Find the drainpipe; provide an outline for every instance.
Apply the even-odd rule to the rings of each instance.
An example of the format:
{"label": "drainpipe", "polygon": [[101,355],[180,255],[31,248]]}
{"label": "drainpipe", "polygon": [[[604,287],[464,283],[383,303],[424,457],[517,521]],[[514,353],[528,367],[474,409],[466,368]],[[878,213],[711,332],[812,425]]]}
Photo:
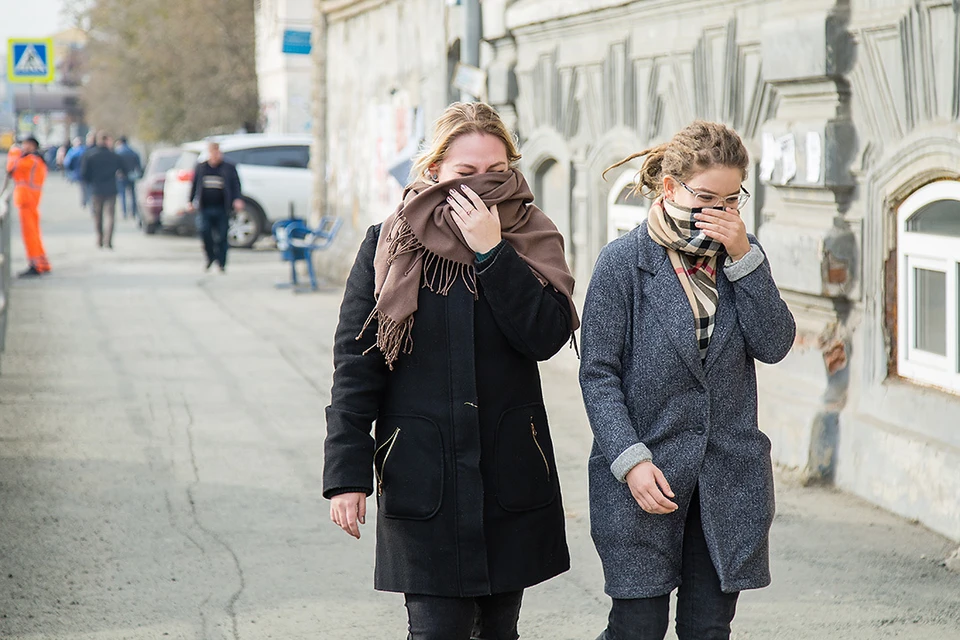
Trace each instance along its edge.
{"label": "drainpipe", "polygon": [[313,208],[311,215],[311,225],[316,226],[327,211],[327,84],[326,76],[327,54],[327,16],[324,8],[325,0],[314,0],[315,20],[311,49],[314,66],[313,85],[313,102],[312,125],[314,136],[311,158],[314,179]]}
{"label": "drainpipe", "polygon": [[[482,34],[482,28],[480,0],[463,0],[464,29],[461,41],[461,63],[475,67],[480,67],[480,42]],[[474,97],[461,92],[461,101],[475,101]]]}

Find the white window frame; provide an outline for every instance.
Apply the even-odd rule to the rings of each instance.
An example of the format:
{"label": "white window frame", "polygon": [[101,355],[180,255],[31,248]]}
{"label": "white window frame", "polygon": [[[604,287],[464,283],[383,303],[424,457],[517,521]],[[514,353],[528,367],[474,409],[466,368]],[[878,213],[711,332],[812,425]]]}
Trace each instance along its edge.
{"label": "white window frame", "polygon": [[[939,200],[960,200],[960,181],[940,181],[925,186],[908,197],[898,209],[897,223],[898,245],[898,372],[900,376],[960,394],[960,346],[957,339],[960,334],[960,301],[958,297],[958,280],[960,276],[960,237],[956,238],[906,231],[907,221],[924,206]],[[915,285],[917,268],[946,273],[946,357],[915,348],[916,327]]]}
{"label": "white window frame", "polygon": [[648,201],[638,195],[632,201],[636,204],[617,204],[616,199],[624,188],[633,183],[637,173],[636,168],[628,168],[614,181],[608,197],[607,206],[607,241],[611,242],[621,236],[623,232],[630,232],[645,220],[649,211]]}

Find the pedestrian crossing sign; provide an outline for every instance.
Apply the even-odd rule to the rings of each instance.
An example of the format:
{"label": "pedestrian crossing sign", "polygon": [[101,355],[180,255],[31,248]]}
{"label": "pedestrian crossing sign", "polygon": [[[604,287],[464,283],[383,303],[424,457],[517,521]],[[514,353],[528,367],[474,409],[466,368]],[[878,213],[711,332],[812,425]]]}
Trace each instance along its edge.
{"label": "pedestrian crossing sign", "polygon": [[47,84],[54,81],[53,44],[52,39],[22,39],[12,38],[8,40],[7,63],[7,80],[14,83],[32,83]]}

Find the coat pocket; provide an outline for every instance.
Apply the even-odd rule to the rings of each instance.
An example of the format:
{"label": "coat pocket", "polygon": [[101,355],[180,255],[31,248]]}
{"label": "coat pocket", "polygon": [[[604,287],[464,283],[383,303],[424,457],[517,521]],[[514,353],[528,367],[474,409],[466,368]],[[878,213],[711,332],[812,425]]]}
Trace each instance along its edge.
{"label": "coat pocket", "polygon": [[424,417],[405,415],[385,415],[378,420],[377,430],[384,440],[378,440],[374,458],[374,467],[379,511],[386,517],[405,519],[425,520],[434,516],[441,506],[443,490],[443,449],[439,426],[434,422]]}
{"label": "coat pocket", "polygon": [[509,409],[503,413],[498,425],[495,446],[497,482],[497,499],[502,508],[508,511],[525,511],[544,507],[552,503],[557,496],[558,484],[553,450],[544,405],[537,403]]}

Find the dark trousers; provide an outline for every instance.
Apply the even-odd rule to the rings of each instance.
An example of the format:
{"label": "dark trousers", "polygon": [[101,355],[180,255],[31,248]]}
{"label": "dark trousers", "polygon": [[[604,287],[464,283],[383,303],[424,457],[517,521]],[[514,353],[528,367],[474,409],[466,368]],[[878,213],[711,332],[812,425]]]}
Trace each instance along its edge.
{"label": "dark trousers", "polygon": [[[702,528],[699,492],[695,490],[685,525],[682,555],[681,585],[678,590],[676,630],[679,640],[728,640],[731,632],[731,622],[734,617],[739,593],[728,594],[721,591],[720,581],[710,556]],[[669,594],[657,597],[634,599],[613,599],[607,630],[596,640],[663,640],[667,632],[669,620]]]}
{"label": "dark trousers", "polygon": [[472,598],[455,598],[405,594],[409,628],[408,640],[517,640],[519,636],[517,627],[523,592],[515,592]]}
{"label": "dark trousers", "polygon": [[128,196],[130,204],[129,211],[136,220],[137,216],[137,208],[135,192],[135,181],[123,179],[117,179],[118,194],[120,199],[122,213],[125,220],[128,216]]}
{"label": "dark trousers", "polygon": [[201,210],[198,219],[198,223],[208,264],[218,263],[221,268],[225,268],[228,248],[229,215],[222,208],[207,208]]}
{"label": "dark trousers", "polygon": [[112,240],[114,231],[115,217],[116,195],[93,195],[92,200],[93,212],[98,242],[98,246],[112,248]]}

